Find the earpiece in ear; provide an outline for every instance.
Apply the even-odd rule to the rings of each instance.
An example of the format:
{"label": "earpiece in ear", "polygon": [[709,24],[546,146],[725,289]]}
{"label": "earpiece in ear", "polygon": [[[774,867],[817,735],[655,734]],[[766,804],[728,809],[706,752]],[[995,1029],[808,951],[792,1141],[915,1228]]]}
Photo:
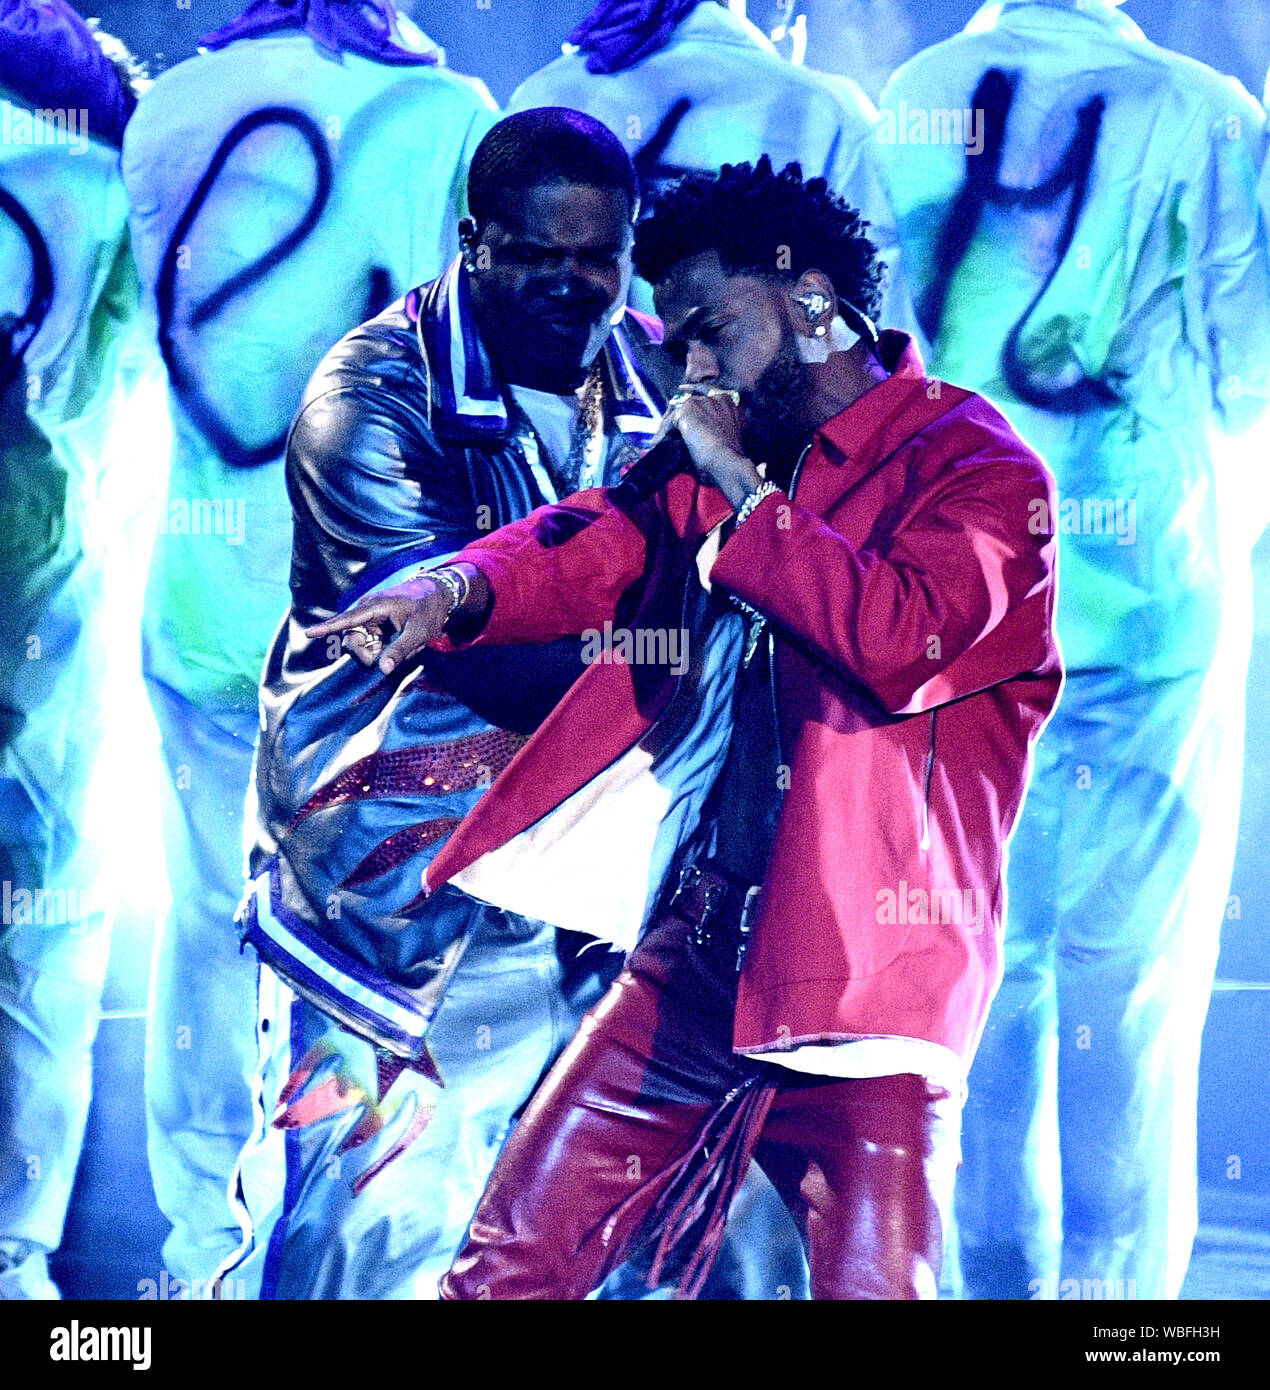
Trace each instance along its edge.
{"label": "earpiece in ear", "polygon": [[799,298],[798,302],[802,305],[808,322],[815,323],[830,305],[830,299],[818,292],[812,292]]}

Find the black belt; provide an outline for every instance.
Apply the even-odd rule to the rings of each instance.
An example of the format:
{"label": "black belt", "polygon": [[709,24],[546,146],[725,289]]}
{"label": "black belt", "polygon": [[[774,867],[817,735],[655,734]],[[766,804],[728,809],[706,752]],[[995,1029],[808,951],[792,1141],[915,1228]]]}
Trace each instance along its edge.
{"label": "black belt", "polygon": [[746,884],[708,862],[688,865],[679,870],[678,880],[665,905],[665,910],[681,917],[689,926],[689,941],[694,947],[722,952],[735,952],[735,969],[740,969],[757,909],[762,886]]}

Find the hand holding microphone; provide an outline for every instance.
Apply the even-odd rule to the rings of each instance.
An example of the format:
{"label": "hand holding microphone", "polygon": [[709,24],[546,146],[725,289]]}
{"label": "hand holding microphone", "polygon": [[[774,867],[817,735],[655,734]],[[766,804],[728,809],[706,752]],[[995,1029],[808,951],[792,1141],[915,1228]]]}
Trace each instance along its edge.
{"label": "hand holding microphone", "polygon": [[676,474],[694,466],[735,504],[759,483],[757,471],[743,453],[739,391],[698,384],[684,384],[670,399],[660,427],[643,457],[629,469],[613,493],[618,506],[648,499]]}

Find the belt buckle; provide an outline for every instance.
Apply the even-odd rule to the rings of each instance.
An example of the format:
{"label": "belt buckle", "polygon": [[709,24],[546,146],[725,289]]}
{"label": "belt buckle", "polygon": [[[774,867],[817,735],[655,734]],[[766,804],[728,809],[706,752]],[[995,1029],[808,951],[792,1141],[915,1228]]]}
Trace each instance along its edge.
{"label": "belt buckle", "polygon": [[747,891],[740,917],[735,968],[739,973],[745,955],[751,930],[751,922],[755,913],[762,891],[761,885],[753,885]]}

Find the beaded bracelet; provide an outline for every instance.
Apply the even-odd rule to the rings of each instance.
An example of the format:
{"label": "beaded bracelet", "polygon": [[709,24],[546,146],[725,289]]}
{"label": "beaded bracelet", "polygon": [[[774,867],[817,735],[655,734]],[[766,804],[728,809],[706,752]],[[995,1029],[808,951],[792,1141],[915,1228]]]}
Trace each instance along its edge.
{"label": "beaded bracelet", "polygon": [[743,500],[736,514],[736,523],[737,528],[746,521],[751,514],[766,497],[780,490],[773,481],[763,481],[750,493]]}
{"label": "beaded bracelet", "polygon": [[434,580],[444,588],[451,599],[450,612],[452,613],[462,606],[470,593],[470,582],[464,573],[452,567],[443,567],[426,571],[425,577]]}

